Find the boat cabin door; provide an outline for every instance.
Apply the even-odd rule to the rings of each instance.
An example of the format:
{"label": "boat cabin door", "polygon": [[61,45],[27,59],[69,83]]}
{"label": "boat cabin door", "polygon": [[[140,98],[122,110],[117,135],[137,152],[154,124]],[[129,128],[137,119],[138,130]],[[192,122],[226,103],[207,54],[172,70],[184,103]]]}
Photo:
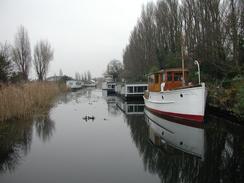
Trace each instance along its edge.
{"label": "boat cabin door", "polygon": [[149,91],[154,92],[160,92],[161,88],[161,83],[162,77],[160,73],[155,73],[148,76],[148,85]]}

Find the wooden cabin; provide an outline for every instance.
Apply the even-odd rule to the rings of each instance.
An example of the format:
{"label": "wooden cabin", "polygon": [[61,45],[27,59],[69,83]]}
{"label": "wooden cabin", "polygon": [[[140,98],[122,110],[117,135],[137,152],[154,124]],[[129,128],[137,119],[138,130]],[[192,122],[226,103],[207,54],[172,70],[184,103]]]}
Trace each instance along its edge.
{"label": "wooden cabin", "polygon": [[[165,69],[148,75],[148,87],[149,91],[156,92],[171,90],[179,88],[184,87],[183,78],[183,72],[182,68],[172,68],[168,69]],[[184,80],[186,80],[188,76],[188,69],[184,69]]]}

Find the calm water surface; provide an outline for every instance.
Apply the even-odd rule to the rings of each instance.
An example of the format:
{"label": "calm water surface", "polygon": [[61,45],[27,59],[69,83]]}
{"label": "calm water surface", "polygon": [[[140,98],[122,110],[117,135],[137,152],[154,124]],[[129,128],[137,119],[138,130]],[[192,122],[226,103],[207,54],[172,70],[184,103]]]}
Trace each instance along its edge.
{"label": "calm water surface", "polygon": [[100,89],[85,89],[75,92],[71,92],[61,97],[55,106],[47,114],[36,116],[31,120],[0,123],[0,182],[72,182],[155,182],[244,182],[244,128],[228,121],[209,114],[205,117],[207,124],[201,127],[195,127],[187,126],[164,119],[161,119],[146,111],[144,115],[143,104],[136,102],[126,103],[113,96],[105,96]]}

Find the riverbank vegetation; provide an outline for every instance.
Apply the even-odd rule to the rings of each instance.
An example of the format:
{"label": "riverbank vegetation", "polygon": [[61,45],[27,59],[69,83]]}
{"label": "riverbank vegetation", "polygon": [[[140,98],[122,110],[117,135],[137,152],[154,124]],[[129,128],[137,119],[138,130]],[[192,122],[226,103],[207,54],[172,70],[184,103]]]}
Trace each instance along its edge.
{"label": "riverbank vegetation", "polygon": [[221,110],[222,111],[227,111],[233,115],[240,118],[244,119],[244,80],[234,80],[230,81],[225,81],[223,84],[216,87],[216,85],[209,83],[208,86],[208,90],[209,94],[208,95],[208,102],[211,107],[217,108]]}
{"label": "riverbank vegetation", "polygon": [[[33,58],[31,52],[31,47],[27,30],[22,26],[20,26],[15,36],[14,42],[13,46],[7,42],[3,43],[5,44],[0,43],[0,121],[3,121],[16,118],[17,119],[27,118],[30,117],[38,111],[47,110],[53,103],[53,99],[62,91],[66,90],[66,87],[64,83],[60,81],[60,83],[54,82],[44,82],[47,74],[50,61],[53,59],[53,49],[50,44],[47,40],[41,40],[37,42],[34,48]],[[38,81],[29,81],[29,72],[31,68],[32,62],[38,79]]]}
{"label": "riverbank vegetation", "polygon": [[185,64],[190,70],[190,80],[197,79],[196,73],[196,68],[194,65],[194,60],[199,60],[201,67],[201,78],[210,88],[210,97],[209,104],[215,106],[232,111],[239,114],[243,113],[243,102],[244,58],[244,2],[240,0],[184,0],[180,2],[177,0],[159,0],[156,4],[151,2],[145,5],[142,9],[141,15],[130,36],[129,43],[125,48],[123,53],[124,77],[128,80],[146,80],[145,74],[159,69],[173,67],[180,67],[182,58],[185,60]]}
{"label": "riverbank vegetation", "polygon": [[131,79],[139,77],[143,80],[144,75],[153,70],[163,68],[181,66],[182,52],[187,66],[192,67],[195,59],[201,63],[202,76],[204,80],[208,80],[214,82],[222,81],[226,78],[232,79],[244,74],[244,15],[243,11],[244,7],[244,2],[241,0],[230,0],[226,1],[216,0],[184,0],[180,5],[178,0],[159,0],[157,4],[149,3],[143,7],[140,17],[130,36],[129,43],[124,50],[123,61],[127,79]]}
{"label": "riverbank vegetation", "polygon": [[58,94],[62,91],[66,90],[66,87],[61,84],[59,86],[57,83],[47,82],[30,82],[23,84],[18,84],[3,86],[1,86],[0,91],[0,99],[1,103],[0,108],[0,121],[4,121],[10,119],[20,119],[27,118],[38,112],[49,109],[53,105],[53,101]]}

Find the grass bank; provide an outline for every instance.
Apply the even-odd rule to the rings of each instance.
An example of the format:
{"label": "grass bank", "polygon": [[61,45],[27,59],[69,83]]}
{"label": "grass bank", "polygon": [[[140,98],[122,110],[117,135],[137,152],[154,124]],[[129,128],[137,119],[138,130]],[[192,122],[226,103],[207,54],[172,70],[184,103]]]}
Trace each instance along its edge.
{"label": "grass bank", "polygon": [[224,82],[221,86],[211,85],[209,83],[208,88],[209,86],[208,104],[213,107],[218,108],[223,111],[226,111],[239,118],[244,119],[244,80],[236,80],[232,81],[228,81]]}
{"label": "grass bank", "polygon": [[29,83],[22,84],[3,86],[0,89],[0,121],[8,120],[14,118],[18,119],[27,118],[34,114],[36,112],[50,108],[53,103],[53,101],[58,94],[65,90],[65,86],[61,84],[46,82],[31,82]]}

